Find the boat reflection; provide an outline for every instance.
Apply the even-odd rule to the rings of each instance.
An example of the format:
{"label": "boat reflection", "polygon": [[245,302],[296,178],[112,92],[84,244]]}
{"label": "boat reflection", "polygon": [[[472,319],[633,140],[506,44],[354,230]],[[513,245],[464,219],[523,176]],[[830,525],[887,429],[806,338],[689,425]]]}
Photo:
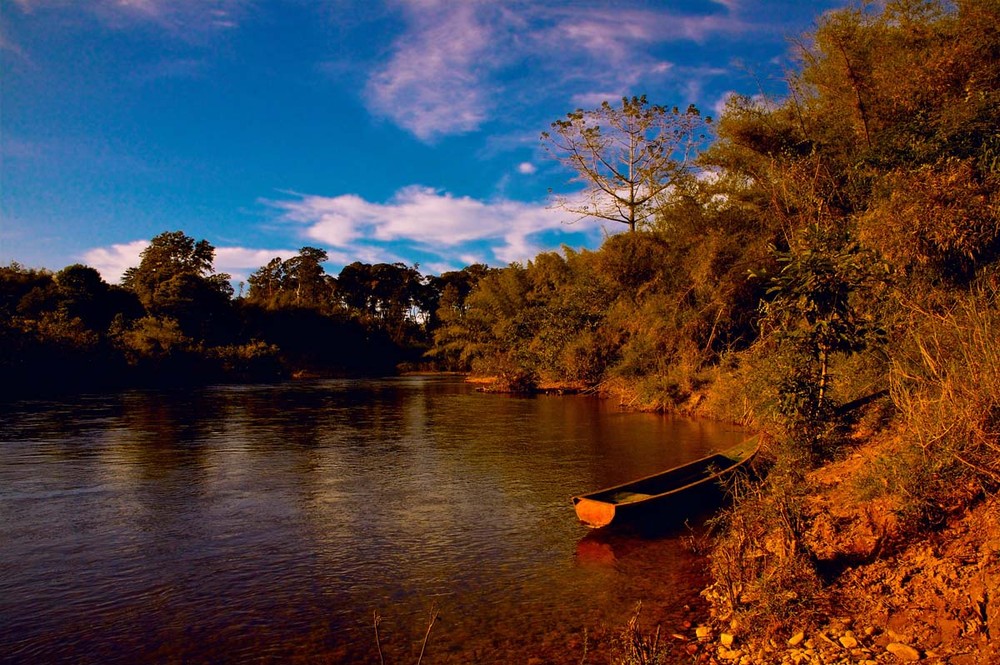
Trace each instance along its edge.
{"label": "boat reflection", "polygon": [[613,565],[616,561],[615,551],[612,545],[607,542],[602,542],[596,539],[591,538],[589,534],[578,542],[576,550],[576,557],[581,564],[588,565],[608,566]]}

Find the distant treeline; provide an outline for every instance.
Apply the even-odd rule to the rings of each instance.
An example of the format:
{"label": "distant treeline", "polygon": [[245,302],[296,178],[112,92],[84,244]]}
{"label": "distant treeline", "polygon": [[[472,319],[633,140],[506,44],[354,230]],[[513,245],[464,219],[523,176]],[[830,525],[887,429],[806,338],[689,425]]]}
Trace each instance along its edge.
{"label": "distant treeline", "polygon": [[[295,374],[332,375],[383,374],[395,372],[399,366],[430,367],[425,355],[439,321],[440,308],[458,308],[487,267],[478,265],[436,276],[422,276],[416,268],[400,264],[349,264],[335,277],[326,274],[322,264],[327,258],[325,251],[307,246],[289,260],[275,259],[249,277],[246,296],[235,297],[229,275],[213,272],[214,247],[177,231],[158,234],[141,256],[140,264],[126,271],[120,285],[109,285],[91,266],[73,265],[54,273],[13,264],[0,268],[0,370],[3,374],[3,392],[7,397],[138,385],[166,386],[217,381],[256,381],[280,379]],[[458,369],[443,359],[432,364],[435,369]]]}

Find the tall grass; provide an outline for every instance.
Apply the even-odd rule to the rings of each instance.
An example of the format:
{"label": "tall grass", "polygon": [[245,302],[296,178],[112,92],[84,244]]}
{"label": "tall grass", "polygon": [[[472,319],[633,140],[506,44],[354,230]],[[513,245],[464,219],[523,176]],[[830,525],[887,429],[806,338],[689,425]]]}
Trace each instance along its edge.
{"label": "tall grass", "polygon": [[1000,311],[997,290],[980,290],[962,297],[951,307],[941,312],[912,307],[909,330],[899,351],[895,354],[891,374],[891,396],[900,413],[905,436],[922,451],[922,462],[931,472],[972,479],[984,488],[1000,486]]}

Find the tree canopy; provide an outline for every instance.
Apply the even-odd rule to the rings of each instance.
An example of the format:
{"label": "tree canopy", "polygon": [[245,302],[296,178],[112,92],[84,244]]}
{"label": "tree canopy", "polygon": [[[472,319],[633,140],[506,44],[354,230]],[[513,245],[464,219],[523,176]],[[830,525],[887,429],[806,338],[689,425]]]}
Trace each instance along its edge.
{"label": "tree canopy", "polygon": [[664,195],[688,175],[688,169],[697,149],[704,144],[709,120],[692,105],[682,112],[676,107],[671,109],[649,103],[645,96],[622,98],[620,108],[605,102],[596,110],[579,109],[552,123],[550,132],[542,132],[543,143],[552,155],[576,173],[575,181],[585,183],[581,195],[559,198],[560,205],[574,214],[626,224],[632,232],[650,220],[664,200]]}

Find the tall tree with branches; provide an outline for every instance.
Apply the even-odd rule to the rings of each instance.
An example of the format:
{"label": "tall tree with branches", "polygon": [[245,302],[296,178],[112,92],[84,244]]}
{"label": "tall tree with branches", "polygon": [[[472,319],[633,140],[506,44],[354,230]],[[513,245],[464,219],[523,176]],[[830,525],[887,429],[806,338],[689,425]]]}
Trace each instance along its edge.
{"label": "tall tree with branches", "polygon": [[710,118],[702,115],[693,104],[684,111],[649,104],[645,95],[622,98],[620,109],[605,101],[598,109],[586,111],[579,109],[552,123],[552,132],[542,132],[541,138],[548,152],[577,174],[573,180],[586,184],[582,197],[561,197],[558,201],[560,206],[582,218],[589,217],[625,224],[632,231],[649,221],[666,194],[687,174],[693,156],[705,141]]}

